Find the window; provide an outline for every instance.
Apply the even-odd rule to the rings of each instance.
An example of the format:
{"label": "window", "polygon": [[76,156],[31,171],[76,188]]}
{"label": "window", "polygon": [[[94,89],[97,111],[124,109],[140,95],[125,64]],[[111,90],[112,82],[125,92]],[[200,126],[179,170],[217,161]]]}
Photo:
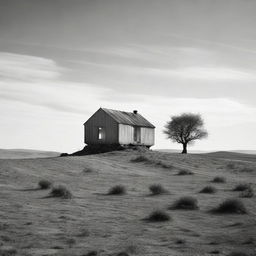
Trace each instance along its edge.
{"label": "window", "polygon": [[104,140],[105,138],[105,131],[103,127],[98,127],[98,140]]}

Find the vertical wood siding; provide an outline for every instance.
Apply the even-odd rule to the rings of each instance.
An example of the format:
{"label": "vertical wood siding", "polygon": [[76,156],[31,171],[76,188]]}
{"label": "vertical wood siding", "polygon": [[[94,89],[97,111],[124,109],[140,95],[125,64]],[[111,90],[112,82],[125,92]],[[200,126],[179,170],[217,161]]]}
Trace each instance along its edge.
{"label": "vertical wood siding", "polygon": [[134,140],[134,127],[129,125],[119,124],[119,143],[122,144],[136,144],[141,145],[150,146],[154,145],[154,129],[152,128],[141,127],[141,139],[140,143],[136,143]]}
{"label": "vertical wood siding", "polygon": [[141,144],[143,145],[150,146],[154,145],[154,130],[155,129],[151,128],[142,127],[141,130]]}
{"label": "vertical wood siding", "polygon": [[119,124],[119,143],[122,144],[132,144],[133,142],[133,127],[129,125],[121,124]]}
{"label": "vertical wood siding", "polygon": [[[84,142],[87,144],[113,144],[118,143],[118,123],[103,111],[103,110],[100,109],[85,123],[84,128]],[[105,130],[105,139],[103,140],[99,140],[98,137],[98,127],[103,127]]]}

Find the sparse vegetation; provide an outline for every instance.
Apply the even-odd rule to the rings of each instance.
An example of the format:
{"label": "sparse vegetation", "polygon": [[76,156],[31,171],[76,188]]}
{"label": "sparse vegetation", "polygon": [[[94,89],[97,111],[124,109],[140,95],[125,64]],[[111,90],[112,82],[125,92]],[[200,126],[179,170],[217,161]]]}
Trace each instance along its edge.
{"label": "sparse vegetation", "polygon": [[89,167],[85,167],[83,170],[84,173],[91,173],[95,171],[93,169]]}
{"label": "sparse vegetation", "polygon": [[241,184],[243,183],[236,185],[233,190],[234,191],[241,191],[239,192],[247,190],[251,188],[250,184],[245,184],[247,183]]}
{"label": "sparse vegetation", "polygon": [[152,195],[159,195],[167,193],[167,190],[160,184],[153,184],[149,186],[149,189]]}
{"label": "sparse vegetation", "polygon": [[77,237],[88,237],[89,235],[89,231],[87,229],[84,229],[80,230],[80,231],[77,235]]}
{"label": "sparse vegetation", "polygon": [[157,166],[161,167],[162,168],[169,169],[173,169],[174,167],[172,165],[164,163],[163,161],[153,161],[153,163]]}
{"label": "sparse vegetation", "polygon": [[184,196],[174,202],[169,208],[169,209],[174,210],[178,209],[189,210],[195,210],[199,209],[198,204],[198,202],[196,198],[189,196]]}
{"label": "sparse vegetation", "polygon": [[201,193],[206,193],[211,194],[216,193],[217,189],[215,187],[211,186],[207,186],[203,188],[200,192]]}
{"label": "sparse vegetation", "polygon": [[221,176],[217,176],[213,178],[212,182],[217,183],[226,183],[226,178]]}
{"label": "sparse vegetation", "polygon": [[192,171],[183,169],[184,170],[180,170],[177,174],[178,175],[182,175],[180,176],[185,175],[193,175],[194,173]]}
{"label": "sparse vegetation", "polygon": [[227,255],[230,256],[250,256],[248,254],[240,251],[236,251],[232,252],[229,254]]}
{"label": "sparse vegetation", "polygon": [[122,185],[117,185],[111,188],[110,189],[108,192],[108,195],[122,195],[126,194],[126,188]]}
{"label": "sparse vegetation", "polygon": [[185,244],[187,242],[183,239],[177,239],[176,242],[176,244]]}
{"label": "sparse vegetation", "polygon": [[98,252],[94,250],[90,251],[87,253],[83,255],[85,256],[97,256],[98,254]]}
{"label": "sparse vegetation", "polygon": [[145,156],[143,155],[141,155],[136,157],[132,159],[131,158],[131,162],[139,163],[140,162],[147,162],[147,163],[151,162],[151,160]]}
{"label": "sparse vegetation", "polygon": [[[17,250],[16,255],[25,254],[31,255],[40,254],[61,254],[87,256],[107,255],[116,256],[122,252],[132,256],[153,254],[158,255],[178,254],[209,255],[221,255],[226,256],[233,251],[242,251],[252,256],[256,243],[253,230],[253,219],[256,208],[254,201],[256,197],[255,192],[254,173],[242,173],[237,171],[244,166],[256,167],[254,156],[250,156],[231,154],[231,159],[228,152],[219,152],[216,158],[215,153],[183,155],[168,151],[152,151],[140,152],[130,149],[121,152],[117,151],[100,155],[77,157],[19,160],[1,160],[0,164],[3,194],[1,198],[3,202],[3,216],[0,222],[0,256],[2,251],[12,248]],[[228,198],[241,200],[249,214],[226,214],[234,211],[223,209],[211,212],[210,210],[218,206]],[[183,196],[191,196],[197,199],[200,210],[189,210],[183,205],[176,210],[170,206]],[[50,197],[51,189],[61,184],[73,193],[74,200]],[[116,185],[125,186],[127,195],[108,195],[109,190]],[[53,182],[53,186],[48,190],[39,190],[39,181],[45,179]],[[150,162],[132,163],[131,159],[141,155],[145,156]],[[222,176],[227,179],[227,183],[213,183],[212,179],[216,176]],[[176,176],[180,170],[189,170],[195,173],[191,176]],[[226,168],[226,164],[232,161],[236,166],[234,171]],[[24,205],[28,208],[27,215],[23,216]],[[61,229],[61,223],[68,224],[67,229]],[[20,236],[24,236],[24,247],[20,243]],[[165,167],[174,166],[174,170],[164,169]],[[97,247],[98,243],[108,241],[102,246]],[[154,210],[160,210],[160,214],[153,213]],[[244,184],[250,184],[250,189],[246,186],[242,188]],[[205,227],[205,223],[207,227],[206,232],[201,232]],[[39,232],[34,232],[37,227]],[[200,248],[195,245],[200,243]],[[39,237],[40,241],[35,243]]]}
{"label": "sparse vegetation", "polygon": [[253,187],[249,187],[249,188],[245,190],[240,193],[240,197],[245,198],[250,198],[254,196],[254,192],[252,188]]}
{"label": "sparse vegetation", "polygon": [[163,161],[157,160],[153,158],[150,158],[144,155],[141,155],[131,159],[131,162],[138,163],[142,162],[154,165],[158,167],[164,168],[167,169],[172,169],[173,167],[172,165],[164,163]]}
{"label": "sparse vegetation", "polygon": [[141,251],[140,247],[139,247],[135,244],[132,243],[132,244],[127,245],[125,251],[126,252],[129,254],[129,253],[132,254],[137,254]]}
{"label": "sparse vegetation", "polygon": [[130,255],[126,252],[120,252],[115,256],[128,256]]}
{"label": "sparse vegetation", "polygon": [[236,166],[233,162],[229,162],[226,166],[227,168],[232,170],[236,168]]}
{"label": "sparse vegetation", "polygon": [[5,248],[0,248],[0,255],[3,256],[13,256],[17,254],[17,250],[13,248],[7,248],[9,247]]}
{"label": "sparse vegetation", "polygon": [[224,201],[220,204],[220,205],[211,211],[211,212],[215,213],[224,214],[246,214],[247,212],[247,211],[242,201],[235,199],[228,199]]}
{"label": "sparse vegetation", "polygon": [[242,172],[249,173],[256,171],[255,170],[255,168],[249,167],[241,167],[243,168],[239,168],[239,172],[241,172],[244,173]]}
{"label": "sparse vegetation", "polygon": [[226,165],[227,169],[237,172],[246,173],[250,173],[255,171],[255,168],[252,166],[247,166],[243,164],[239,164],[231,162]]}
{"label": "sparse vegetation", "polygon": [[38,183],[39,188],[42,189],[48,189],[52,187],[52,182],[49,181],[44,179],[45,180],[40,180]]}
{"label": "sparse vegetation", "polygon": [[169,214],[164,211],[160,210],[157,210],[153,211],[147,218],[143,219],[150,222],[160,222],[169,221],[171,219],[169,215]]}
{"label": "sparse vegetation", "polygon": [[70,248],[74,245],[76,244],[76,240],[73,238],[68,238],[66,241],[67,245],[68,243],[69,248]]}
{"label": "sparse vegetation", "polygon": [[58,197],[66,199],[68,199],[72,198],[72,194],[65,186],[61,185],[55,187],[53,187],[51,193],[50,191],[50,195],[48,196],[53,197]]}

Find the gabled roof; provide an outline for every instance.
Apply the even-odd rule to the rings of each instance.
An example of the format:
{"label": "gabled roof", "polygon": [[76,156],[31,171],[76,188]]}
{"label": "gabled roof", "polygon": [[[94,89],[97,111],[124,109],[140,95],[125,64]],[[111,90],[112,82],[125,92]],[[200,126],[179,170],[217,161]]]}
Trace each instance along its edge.
{"label": "gabled roof", "polygon": [[103,108],[101,109],[104,111],[114,119],[117,123],[121,124],[125,124],[135,126],[147,127],[151,128],[155,128],[156,127],[152,124],[141,115],[139,113],[127,112]]}

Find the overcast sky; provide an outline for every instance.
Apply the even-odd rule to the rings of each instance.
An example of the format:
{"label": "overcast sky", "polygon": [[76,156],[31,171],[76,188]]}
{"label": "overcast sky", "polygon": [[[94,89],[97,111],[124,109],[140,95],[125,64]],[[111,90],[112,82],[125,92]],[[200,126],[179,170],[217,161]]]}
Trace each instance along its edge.
{"label": "overcast sky", "polygon": [[193,149],[210,150],[255,149],[256,137],[256,0],[97,0],[0,0],[0,144],[0,148],[30,148],[70,152],[83,148],[83,123],[100,107],[129,111],[136,109],[156,126],[156,148],[179,148],[179,146],[167,140],[162,132],[164,124],[171,116],[184,112],[202,113],[210,137],[193,145]]}

